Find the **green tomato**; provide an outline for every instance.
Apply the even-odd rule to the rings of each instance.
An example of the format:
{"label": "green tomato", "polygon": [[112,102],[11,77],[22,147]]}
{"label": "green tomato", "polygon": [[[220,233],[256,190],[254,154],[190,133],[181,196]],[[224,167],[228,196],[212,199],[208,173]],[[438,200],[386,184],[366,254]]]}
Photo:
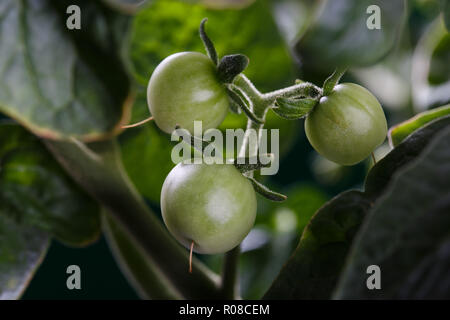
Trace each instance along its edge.
{"label": "green tomato", "polygon": [[163,60],[154,71],[149,81],[147,92],[147,100],[150,111],[158,127],[165,132],[171,133],[177,124],[193,133],[194,120],[202,121],[203,131],[208,129],[217,127],[224,119],[228,111],[229,101],[224,85],[218,81],[217,69],[210,58],[200,53],[194,52],[180,52],[172,55]]}
{"label": "green tomato", "polygon": [[198,253],[212,254],[223,253],[230,250],[239,245],[254,225],[256,214],[257,205],[255,192],[250,181],[243,176],[233,165],[225,164],[189,164],[181,162],[169,173],[162,187],[161,200],[162,216],[165,224],[172,235],[183,245],[188,249],[194,241],[194,251]]}
{"label": "green tomato", "polygon": [[348,83],[344,83],[336,86],[330,95],[321,98],[319,102],[307,117],[305,123],[305,129],[308,140],[317,152],[330,160],[342,165],[353,165],[363,160],[371,154],[371,152],[385,140],[387,132],[387,125],[385,116],[382,108],[376,98],[366,89],[356,84]]}

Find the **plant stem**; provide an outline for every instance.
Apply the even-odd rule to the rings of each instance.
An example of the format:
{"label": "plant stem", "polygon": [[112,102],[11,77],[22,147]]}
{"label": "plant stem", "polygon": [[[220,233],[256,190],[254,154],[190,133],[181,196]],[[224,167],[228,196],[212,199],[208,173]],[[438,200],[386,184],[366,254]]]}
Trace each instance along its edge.
{"label": "plant stem", "polygon": [[[260,119],[265,120],[266,113],[274,104],[277,98],[282,97],[294,97],[298,96],[316,98],[322,94],[322,89],[311,83],[303,82],[286,88],[263,94],[262,94],[244,74],[239,74],[235,79],[233,83],[243,91],[252,102],[252,112]],[[222,276],[222,285],[221,290],[225,297],[230,298],[236,298],[238,295],[238,266],[240,250],[239,246],[225,254]],[[261,138],[261,134],[264,124],[259,124],[249,119],[247,125],[243,143],[238,155],[240,157],[251,156],[257,156],[259,142]],[[249,138],[253,130],[255,130],[258,138],[256,143],[250,143],[253,139]],[[245,172],[245,175],[252,177],[254,172]]]}

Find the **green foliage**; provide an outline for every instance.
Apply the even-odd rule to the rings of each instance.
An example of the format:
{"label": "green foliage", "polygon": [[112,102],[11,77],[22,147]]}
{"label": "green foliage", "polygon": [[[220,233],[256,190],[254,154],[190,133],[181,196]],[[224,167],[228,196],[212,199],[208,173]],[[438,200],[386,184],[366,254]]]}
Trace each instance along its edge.
{"label": "green foliage", "polygon": [[[68,33],[65,27],[66,9],[70,1],[59,1],[41,0],[38,5],[29,1],[6,0],[0,8],[0,16],[7,18],[1,20],[0,28],[5,32],[0,41],[0,111],[17,120],[36,134],[48,138],[76,137],[91,140],[111,135],[118,130],[119,123],[124,115],[124,106],[129,95],[130,84],[121,58],[122,42],[126,34],[129,19],[107,10],[96,1],[83,1],[79,3],[83,11],[82,30]],[[114,77],[109,76],[114,69]]]}
{"label": "green foliage", "polygon": [[388,133],[389,142],[391,147],[395,147],[405,139],[409,135],[416,130],[428,123],[436,119],[444,116],[450,114],[450,105],[444,106],[427,111],[418,114],[412,118],[397,125],[391,128]]}
{"label": "green foliage", "polygon": [[10,123],[0,123],[0,299],[18,299],[45,255],[51,237],[55,237],[59,240],[69,245],[84,246],[96,240],[100,233],[100,223],[98,207],[88,196],[73,183],[37,138],[18,125]]}
{"label": "green foliage", "polygon": [[33,226],[47,232],[51,235],[70,245],[83,246],[97,239],[100,233],[100,223],[98,207],[84,191],[80,190],[66,174],[38,139],[16,124],[0,124],[0,209],[2,213],[20,224]]}
{"label": "green foliage", "polygon": [[[301,36],[295,45],[295,51],[305,66],[310,69],[328,74],[335,68],[341,66],[364,66],[371,65],[378,61],[390,51],[396,43],[404,20],[406,1],[358,0],[336,0],[334,1],[323,1],[323,7],[317,11],[315,17],[307,29]],[[366,27],[366,22],[370,15],[365,10],[372,5],[377,5],[380,9],[380,29],[370,29]]]}
{"label": "green foliage", "polygon": [[[266,294],[265,299],[329,299],[336,285],[355,235],[372,207],[377,206],[379,197],[383,193],[389,195],[389,191],[385,191],[396,171],[418,157],[432,138],[449,126],[448,118],[441,118],[418,130],[374,166],[367,177],[364,192],[356,191],[348,191],[341,194],[331,200],[316,212],[303,232],[300,242],[292,257],[284,267]],[[416,179],[411,185],[419,186],[421,179]],[[427,210],[417,202],[418,210]],[[379,230],[384,229],[380,225]],[[384,250],[383,246],[378,248]],[[360,285],[365,284],[364,280]],[[390,213],[395,216],[394,212]]]}
{"label": "green foliage", "polygon": [[[372,209],[364,225],[356,239],[347,261],[347,265],[342,275],[335,297],[341,299],[444,299],[450,296],[449,280],[450,252],[449,230],[450,226],[450,210],[448,177],[450,176],[450,126],[446,126],[425,149],[418,159],[409,165],[399,170],[383,196]],[[366,269],[368,265],[378,265],[381,270],[382,290],[367,290],[366,283],[367,276]]]}
{"label": "green foliage", "polygon": [[8,300],[19,299],[46,253],[49,243],[49,237],[47,233],[38,229],[35,227],[23,224],[8,217],[0,210],[0,300]]}

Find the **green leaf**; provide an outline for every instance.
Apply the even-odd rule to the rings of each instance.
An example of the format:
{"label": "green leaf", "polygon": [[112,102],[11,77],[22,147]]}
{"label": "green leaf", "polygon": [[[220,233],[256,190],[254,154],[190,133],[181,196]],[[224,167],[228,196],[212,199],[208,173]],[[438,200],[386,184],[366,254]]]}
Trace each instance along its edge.
{"label": "green leaf", "polygon": [[96,240],[100,233],[100,221],[98,205],[70,179],[42,144],[33,136],[20,126],[13,124],[0,124],[0,210],[2,214],[18,221],[24,225],[33,226],[47,232],[66,244],[78,246],[86,245]]}
{"label": "green leaf", "polygon": [[314,107],[317,103],[317,99],[305,98],[298,99],[286,98],[277,98],[276,103],[276,107],[271,109],[279,116],[285,119],[290,120],[296,120],[305,117]]}
{"label": "green leaf", "polygon": [[436,19],[426,30],[415,48],[411,64],[411,81],[412,89],[411,89],[415,110],[422,111],[450,103],[450,67],[448,62],[450,57],[450,34],[445,28],[444,24],[441,19]]}
{"label": "green leaf", "polygon": [[[450,126],[446,126],[430,143],[418,159],[398,172],[385,194],[370,212],[366,222],[355,240],[354,245],[348,257],[347,264],[334,297],[340,299],[448,299],[450,295],[450,240],[449,236],[450,224],[450,185],[448,179],[450,175]],[[369,275],[365,271],[369,265],[378,265],[381,271],[381,290],[368,290],[366,284]]]}
{"label": "green leaf", "polygon": [[370,201],[359,191],[349,191],[332,199],[317,211],[304,230],[299,244],[292,257],[284,267],[264,297],[266,299],[327,299],[335,285],[354,235],[364,218],[366,213],[370,206]]}
{"label": "green leaf", "polygon": [[[362,0],[336,0],[332,1],[322,1],[322,10],[316,10],[316,17],[299,39],[295,45],[295,51],[302,63],[309,68],[327,73],[340,66],[366,66],[374,64],[388,53],[394,47],[405,18],[406,5],[404,1]],[[374,5],[380,8],[380,29],[369,29],[366,24],[371,22],[376,13],[372,11],[367,13],[367,9]]]}
{"label": "green leaf", "polygon": [[7,216],[0,210],[0,300],[10,300],[19,299],[27,286],[33,275],[43,259],[47,251],[49,244],[49,237],[47,233],[31,226],[26,225]]}
{"label": "green leaf", "polygon": [[105,214],[103,217],[103,226],[108,243],[111,250],[122,271],[130,283],[136,290],[142,299],[163,299],[168,300],[181,299],[182,297],[178,291],[174,288],[164,275],[148,257],[144,253],[141,247],[131,239],[123,229],[119,223],[115,222],[113,218]]}
{"label": "green leaf", "polygon": [[53,1],[49,0],[30,1],[3,0],[0,9],[0,32],[4,35],[0,39],[0,111],[18,121],[36,134],[51,139],[74,137],[86,140],[95,140],[117,133],[126,115],[125,109],[130,97],[130,84],[122,58],[128,26],[130,19],[105,8],[99,1],[76,1],[81,10],[81,30],[67,30],[66,20],[69,16],[66,12],[67,7],[73,3],[68,0]]}
{"label": "green leaf", "polygon": [[428,123],[438,118],[443,117],[450,114],[450,104],[444,106],[420,113],[408,120],[394,126],[390,128],[388,134],[389,144],[394,147],[401,143],[405,138],[416,130]]}
{"label": "green leaf", "polygon": [[365,191],[347,191],[335,197],[318,210],[304,230],[299,244],[293,255],[283,268],[265,296],[266,299],[329,299],[337,282],[354,237],[368,212],[383,193],[397,171],[418,157],[433,137],[450,125],[448,118],[442,118],[434,121],[416,131],[394,149],[373,167],[366,178]]}
{"label": "green leaf", "polygon": [[295,75],[292,60],[273,19],[271,6],[268,0],[259,0],[243,10],[234,10],[220,11],[207,9],[202,5],[190,3],[186,1],[165,0],[152,2],[137,14],[134,21],[130,50],[136,78],[141,85],[146,86],[153,71],[162,60],[171,54],[183,51],[193,51],[204,52],[203,44],[198,35],[198,29],[199,23],[204,17],[208,17],[208,34],[214,41],[215,48],[220,56],[237,53],[241,53],[250,58],[252,62],[246,70],[246,74],[260,90],[267,91],[290,85],[295,79]]}

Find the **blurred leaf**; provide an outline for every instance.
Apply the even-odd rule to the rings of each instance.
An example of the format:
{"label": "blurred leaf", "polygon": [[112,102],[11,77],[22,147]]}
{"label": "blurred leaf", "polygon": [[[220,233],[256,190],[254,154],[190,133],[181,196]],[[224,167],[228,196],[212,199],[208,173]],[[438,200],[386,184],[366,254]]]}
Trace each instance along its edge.
{"label": "blurred leaf", "polygon": [[0,3],[0,31],[2,35],[0,41],[0,111],[15,119],[38,135],[48,138],[78,137],[87,140],[95,140],[116,133],[125,115],[124,109],[129,97],[130,83],[121,59],[123,52],[123,44],[128,27],[129,19],[106,9],[97,2],[84,0],[76,2],[81,10],[81,30],[67,30],[65,21],[69,16],[65,11],[72,2],[68,0],[51,1],[49,0],[25,1],[5,0]]}
{"label": "blurred leaf", "polygon": [[397,170],[418,157],[431,139],[449,125],[446,119],[438,119],[413,133],[373,167],[367,177],[364,192],[356,191],[346,191],[328,202],[316,212],[303,232],[300,242],[292,257],[283,268],[265,296],[266,299],[326,299],[330,298],[350,248],[354,236],[362,223],[365,216],[369,210],[383,193]]}
{"label": "blurred leaf", "polygon": [[28,226],[5,215],[0,208],[0,300],[10,300],[19,299],[46,253],[49,243],[49,238],[47,233],[34,227]]}
{"label": "blurred leaf", "polygon": [[145,254],[141,247],[131,239],[119,224],[113,220],[113,218],[104,214],[103,217],[103,225],[107,241],[112,252],[123,273],[127,278],[130,283],[137,291],[142,299],[164,299],[168,300],[181,299],[182,297],[159,270],[156,266]]}
{"label": "blurred leaf", "polygon": [[448,105],[426,111],[418,114],[412,118],[407,120],[390,128],[388,133],[388,137],[391,147],[395,147],[405,139],[409,135],[416,130],[428,123],[438,118],[443,117],[450,114],[450,104]]}
{"label": "blurred leaf", "polygon": [[414,52],[412,61],[411,78],[414,107],[419,111],[423,111],[435,107],[444,105],[450,102],[450,68],[449,70],[450,35],[446,30],[441,19],[436,19],[428,28],[420,40]]}
{"label": "blurred leaf", "polygon": [[[401,169],[396,175],[384,196],[372,209],[366,223],[357,236],[335,295],[336,299],[450,299],[450,241],[449,237],[450,221],[450,186],[448,178],[450,174],[450,126],[446,126],[433,140],[414,163]],[[378,265],[381,271],[381,290],[368,290],[366,284],[369,275],[365,271],[369,265]]]}
{"label": "blurred leaf", "polygon": [[357,230],[370,206],[370,201],[359,191],[349,191],[338,196],[326,203],[313,217],[304,231],[298,247],[264,297],[266,299],[327,299],[335,285],[354,235]]}
{"label": "blurred leaf", "polygon": [[[121,154],[123,163],[129,176],[141,194],[153,202],[159,205],[162,185],[166,177],[170,171],[175,165],[171,159],[171,155],[172,149],[176,142],[170,142],[170,136],[161,131],[153,122],[140,127],[129,129],[118,137],[121,149]],[[144,93],[139,93],[134,108],[143,110],[147,108],[146,98]]]}
{"label": "blurred leaf", "polygon": [[51,234],[66,244],[78,246],[86,245],[96,240],[100,233],[100,221],[98,205],[87,196],[65,173],[42,144],[32,135],[20,126],[13,124],[0,124],[0,207],[1,213],[23,225],[36,227]]}
{"label": "blurred leaf", "polygon": [[[359,0],[334,0],[332,1],[323,1],[322,9],[318,11],[315,19],[295,45],[295,51],[302,64],[311,69],[320,71],[329,74],[337,67],[344,66],[363,66],[372,65],[386,55],[394,46],[404,21],[405,11],[405,1]],[[375,5],[380,8],[380,29],[369,29],[366,24],[374,12],[367,13],[368,8]]]}
{"label": "blurred leaf", "polygon": [[245,73],[261,90],[272,90],[292,84],[295,80],[295,76],[292,70],[292,61],[271,15],[271,7],[267,0],[261,0],[242,10],[225,10],[221,11],[209,10],[200,5],[172,0],[157,0],[138,13],[134,21],[131,43],[131,56],[133,61],[136,78],[141,85],[146,86],[153,71],[162,60],[171,54],[182,51],[196,51],[205,53],[198,31],[201,20],[206,17],[208,18],[207,32],[214,44],[220,57],[226,55],[239,53],[244,54],[250,59],[250,63]]}

